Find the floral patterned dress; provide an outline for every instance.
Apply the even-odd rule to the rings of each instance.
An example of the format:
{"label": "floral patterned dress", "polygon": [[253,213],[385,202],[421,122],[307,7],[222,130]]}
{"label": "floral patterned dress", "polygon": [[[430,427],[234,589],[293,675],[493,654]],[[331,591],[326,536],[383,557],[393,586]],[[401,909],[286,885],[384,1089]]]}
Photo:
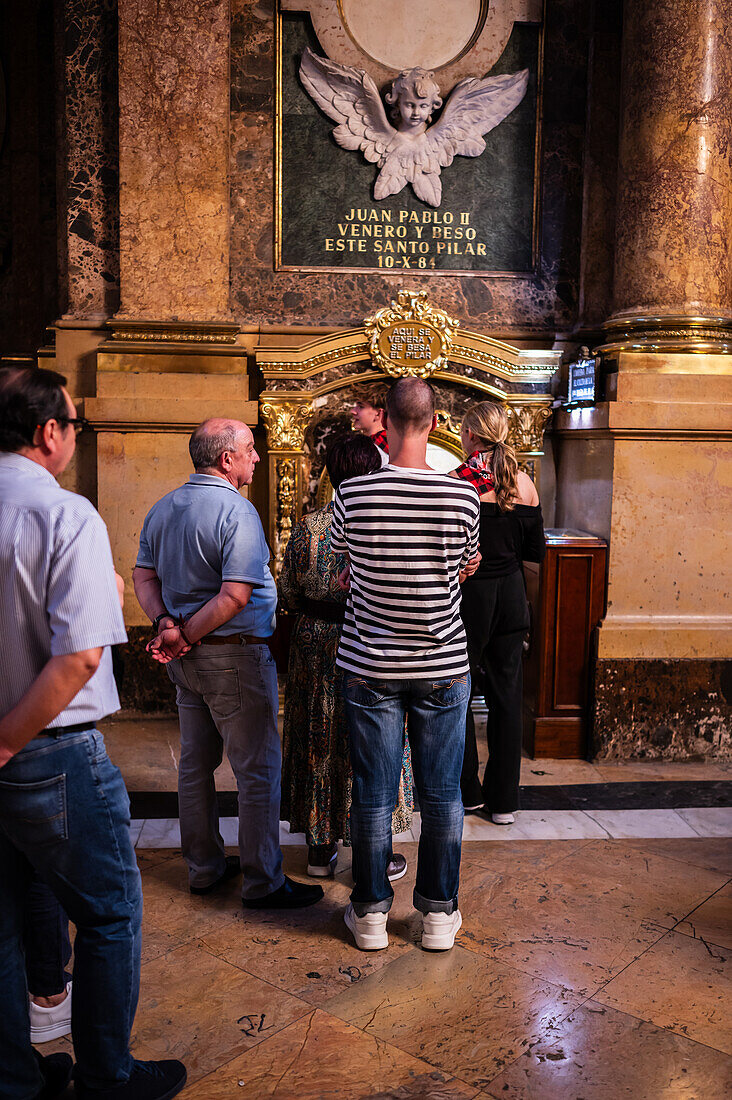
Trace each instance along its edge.
{"label": "floral patterned dress", "polygon": [[[291,638],[287,682],[285,692],[281,818],[290,822],[291,832],[305,832],[310,845],[325,845],[341,839],[350,844],[349,814],[352,782],[340,671],[335,665],[341,628],[340,624],[313,617],[301,610],[303,600],[325,601],[344,606],[347,597],[336,582],[346,560],[331,551],[330,534],[333,504],[307,515],[296,525],[286,549],[278,582],[280,605],[284,610],[298,611]],[[394,834],[410,829],[413,810],[413,785],[409,745],[406,738],[398,802],[394,812],[392,827]]]}

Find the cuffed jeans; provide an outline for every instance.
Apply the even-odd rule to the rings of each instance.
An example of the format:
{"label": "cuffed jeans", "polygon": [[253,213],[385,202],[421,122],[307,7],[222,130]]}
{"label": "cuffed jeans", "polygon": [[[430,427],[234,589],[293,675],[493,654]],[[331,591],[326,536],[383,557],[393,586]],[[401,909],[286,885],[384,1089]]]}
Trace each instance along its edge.
{"label": "cuffed jeans", "polygon": [[284,884],[279,836],[281,753],[277,724],[279,702],[275,662],[267,645],[208,645],[202,642],[182,658],[168,663],[168,673],[176,688],[181,738],[178,784],[182,852],[189,869],[189,884],[196,887],[207,887],[225,872],[225,847],[220,833],[214,774],[225,750],[238,784],[239,849],[242,872],[242,897],[248,899],[263,897]]}
{"label": "cuffed jeans", "polygon": [[353,776],[351,820],[354,889],[350,897],[357,916],[390,910],[394,894],[386,874],[391,852],[391,816],[397,797],[407,717],[413,769],[422,814],[414,906],[423,913],[437,912],[452,913],[457,907],[463,819],[460,779],[464,747],[465,716],[470,692],[470,674],[438,680],[403,680],[381,681],[347,672],[345,676],[345,699]]}
{"label": "cuffed jeans", "polygon": [[0,770],[0,1061],[3,1098],[29,1100],[38,1094],[44,1084],[30,1043],[28,993],[23,945],[23,912],[28,886],[35,870],[47,883],[76,926],[72,1033],[79,1080],[91,1088],[110,1088],[127,1082],[133,1065],[128,1042],[138,1000],[142,903],[140,877],[129,835],[129,801],[120,772],[108,759],[102,735],[95,730],[35,738]]}
{"label": "cuffed jeans", "polygon": [[51,890],[38,875],[34,875],[29,885],[25,905],[24,932],[24,947],[28,988],[33,995],[48,997],[64,992],[70,976],[66,971],[71,955],[71,948],[68,929],[68,917]]}

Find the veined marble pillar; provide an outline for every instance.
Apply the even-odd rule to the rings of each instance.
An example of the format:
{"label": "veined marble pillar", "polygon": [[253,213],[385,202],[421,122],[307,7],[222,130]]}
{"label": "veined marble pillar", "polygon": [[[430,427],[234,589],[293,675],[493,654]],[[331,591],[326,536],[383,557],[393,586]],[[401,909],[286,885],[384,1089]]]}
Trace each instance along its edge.
{"label": "veined marble pillar", "polygon": [[[85,413],[97,430],[98,508],[107,522],[118,568],[129,580],[144,514],[163,493],[186,480],[191,470],[187,447],[190,430],[209,416],[224,415],[255,424],[257,403],[249,400],[246,350],[229,313],[229,0],[119,0],[119,109],[120,309],[108,324],[107,338],[96,353],[96,393],[85,401]],[[125,617],[134,630],[146,621],[128,585]]]}
{"label": "veined marble pillar", "polygon": [[[119,306],[119,256],[117,68],[117,0],[104,0],[90,5],[87,0],[64,0],[56,6],[55,40],[58,87],[58,133],[64,136],[58,143],[57,165],[58,225],[58,280],[61,317],[54,326],[54,347],[41,349],[41,363],[55,368],[67,377],[70,392],[77,400],[95,395],[96,350],[105,337],[105,322]],[[96,440],[84,435],[63,478],[63,484],[96,500]]]}
{"label": "veined marble pillar", "polygon": [[732,755],[730,728],[732,621],[729,602],[732,495],[732,0],[625,0],[621,126],[615,246],[614,307],[600,350],[605,399],[591,408],[558,414],[561,442],[557,523],[591,529],[609,539],[608,609],[599,633],[595,680],[594,750],[600,757]]}
{"label": "veined marble pillar", "polygon": [[122,306],[119,318],[203,322],[228,320],[229,250],[228,244],[229,194],[228,172],[229,140],[229,0],[119,0],[120,146],[120,253]]}
{"label": "veined marble pillar", "polygon": [[622,93],[622,123],[619,162],[613,323],[642,315],[724,316],[732,323],[732,107],[732,0],[625,0]]}
{"label": "veined marble pillar", "polygon": [[62,303],[64,321],[103,321],[117,309],[119,304],[119,244],[117,113],[117,0],[104,0],[91,6],[86,0],[66,0],[59,8],[64,26],[59,28],[58,48],[63,61],[64,119],[63,163],[60,167],[60,191],[65,197],[64,257],[66,264]]}

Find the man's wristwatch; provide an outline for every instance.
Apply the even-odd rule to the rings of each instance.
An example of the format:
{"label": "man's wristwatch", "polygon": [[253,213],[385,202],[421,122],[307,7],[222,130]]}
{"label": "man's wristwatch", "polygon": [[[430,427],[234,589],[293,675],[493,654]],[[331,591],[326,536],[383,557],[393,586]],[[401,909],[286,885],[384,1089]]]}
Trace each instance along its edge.
{"label": "man's wristwatch", "polygon": [[168,618],[175,622],[175,618],[169,612],[165,611],[160,614],[153,619],[152,623],[152,627],[153,631],[157,633],[159,630],[159,625],[162,620]]}

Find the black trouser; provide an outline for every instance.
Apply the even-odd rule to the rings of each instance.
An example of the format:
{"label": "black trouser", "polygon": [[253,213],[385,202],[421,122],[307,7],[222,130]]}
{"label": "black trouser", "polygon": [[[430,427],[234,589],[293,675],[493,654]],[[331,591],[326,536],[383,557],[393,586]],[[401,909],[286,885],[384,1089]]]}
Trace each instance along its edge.
{"label": "black trouser", "polygon": [[472,709],[468,707],[464,761],[461,778],[461,792],[464,805],[471,806],[483,803],[489,813],[510,813],[518,808],[522,735],[523,677],[522,663],[523,641],[529,626],[529,615],[523,576],[520,571],[509,576],[494,578],[471,577],[463,584],[461,614],[465,626],[472,681],[479,694],[481,680],[488,710],[487,735],[489,758],[482,785],[479,780],[477,743]]}
{"label": "black trouser", "polygon": [[68,918],[51,890],[41,878],[34,875],[28,888],[25,911],[24,930],[24,947],[28,988],[33,995],[48,997],[62,993],[65,989],[69,976],[65,969],[70,959],[71,951],[68,929]]}

